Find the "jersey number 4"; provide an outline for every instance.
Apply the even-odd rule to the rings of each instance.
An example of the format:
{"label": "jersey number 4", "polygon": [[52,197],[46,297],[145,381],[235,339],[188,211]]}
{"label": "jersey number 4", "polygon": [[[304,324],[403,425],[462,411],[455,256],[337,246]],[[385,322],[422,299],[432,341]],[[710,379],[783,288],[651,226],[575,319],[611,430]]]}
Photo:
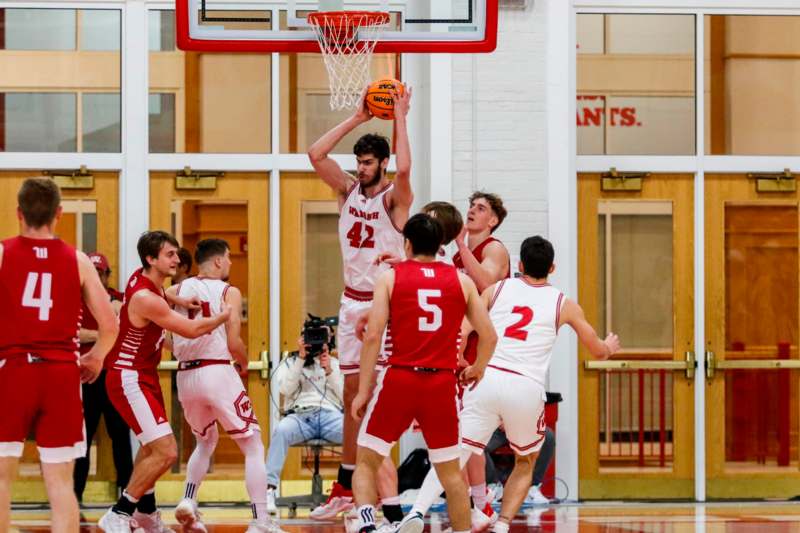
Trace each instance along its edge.
{"label": "jersey number 4", "polygon": [[[38,316],[39,321],[49,321],[50,310],[53,306],[53,301],[51,297],[52,277],[52,273],[41,273],[41,283],[39,283],[40,273],[30,272],[27,277],[23,293],[22,302],[23,307],[38,308],[39,311]],[[39,285],[39,297],[34,297],[37,285]]]}
{"label": "jersey number 4", "polygon": [[[357,221],[347,233],[346,236],[349,240],[350,246],[354,248],[375,248],[374,233],[374,228],[371,226],[358,221]],[[367,235],[362,235],[362,227],[364,232]]]}
{"label": "jersey number 4", "polygon": [[428,332],[433,332],[438,330],[442,325],[442,309],[429,301],[432,298],[441,298],[441,290],[437,289],[418,289],[418,303],[421,309],[431,315],[420,317],[418,321],[418,327],[419,331]]}
{"label": "jersey number 4", "polygon": [[532,309],[530,307],[520,306],[515,306],[512,310],[512,314],[522,315],[517,322],[506,328],[504,335],[506,337],[526,341],[529,333],[524,329],[533,319],[534,314]]}

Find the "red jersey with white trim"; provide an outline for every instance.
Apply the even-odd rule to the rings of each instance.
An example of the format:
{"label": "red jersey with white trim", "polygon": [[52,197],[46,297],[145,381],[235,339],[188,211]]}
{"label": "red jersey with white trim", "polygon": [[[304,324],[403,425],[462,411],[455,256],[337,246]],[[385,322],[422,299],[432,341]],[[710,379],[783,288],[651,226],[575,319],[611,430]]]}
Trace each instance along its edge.
{"label": "red jersey with white trim", "polygon": [[[98,324],[85,302],[82,303],[82,318],[81,328],[89,330],[98,330]],[[122,293],[115,289],[106,286],[106,290],[109,296],[110,301],[122,301],[124,297]],[[94,342],[80,343],[80,353],[83,354],[88,353],[94,345]]]}
{"label": "red jersey with white trim", "polygon": [[[465,360],[470,364],[474,363],[477,358],[477,347],[478,337],[477,333],[473,331],[467,336],[467,344],[465,348],[464,355]],[[483,261],[483,252],[487,245],[493,242],[499,242],[502,246],[502,242],[495,238],[490,236],[479,244],[472,252],[479,263]],[[453,256],[453,263],[462,273],[467,274],[462,261],[460,251]],[[510,278],[511,269],[510,260],[505,278]]]}
{"label": "red jersey with white trim", "polygon": [[78,356],[78,336],[81,320],[82,293],[76,252],[74,248],[59,239],[35,239],[19,236],[3,241],[2,265],[0,269],[0,299],[4,307],[4,316],[0,330],[0,359],[21,355],[32,354],[48,360],[77,362]]}
{"label": "red jersey with white trim", "polygon": [[363,193],[361,186],[357,184],[351,190],[341,209],[338,226],[345,287],[367,293],[372,293],[377,277],[389,268],[385,263],[375,265],[375,260],[381,253],[388,253],[398,257],[405,257],[404,246],[404,239],[401,232],[394,224],[389,214],[387,194],[394,187],[392,183],[372,198],[367,198]]}
{"label": "red jersey with white trim", "polygon": [[161,359],[161,349],[164,338],[164,329],[152,321],[143,328],[136,327],[131,323],[128,311],[129,302],[136,293],[143,290],[148,290],[160,297],[166,299],[163,289],[155,285],[150,279],[143,275],[143,269],[138,269],[130,278],[126,287],[124,301],[120,314],[119,333],[115,344],[105,359],[105,367],[120,370],[155,370]]}
{"label": "red jersey with white trim", "polygon": [[390,303],[390,315],[385,344],[390,366],[397,366],[452,369],[457,369],[458,345],[461,324],[466,312],[465,296],[455,267],[439,262],[425,263],[413,260],[407,260],[394,266],[395,278]]}
{"label": "red jersey with white trim", "polygon": [[561,309],[564,301],[563,293],[558,289],[548,284],[533,284],[521,277],[512,279],[503,280],[497,284],[490,306],[489,315],[497,333],[498,341],[489,366],[519,374],[533,379],[544,387],[550,363],[553,346],[556,340]]}

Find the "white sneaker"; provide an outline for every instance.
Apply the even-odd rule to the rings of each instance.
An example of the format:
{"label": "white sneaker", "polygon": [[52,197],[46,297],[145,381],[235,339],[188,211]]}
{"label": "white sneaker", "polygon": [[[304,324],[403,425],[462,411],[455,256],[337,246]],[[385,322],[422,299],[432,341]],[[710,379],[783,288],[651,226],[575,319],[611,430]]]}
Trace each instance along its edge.
{"label": "white sneaker", "polygon": [[487,494],[493,494],[493,500],[488,503],[492,503],[495,501],[501,501],[503,497],[504,488],[501,483],[494,483],[487,487]]}
{"label": "white sneaker", "polygon": [[528,504],[537,505],[548,505],[551,501],[541,493],[539,485],[533,485],[529,490],[524,502]]}
{"label": "white sneaker", "polygon": [[385,520],[376,528],[376,533],[396,533],[398,530],[401,522],[396,522],[392,523]]}
{"label": "white sneaker", "polygon": [[276,489],[269,487],[266,493],[266,509],[269,515],[277,515],[278,513],[276,502]]}
{"label": "white sneaker", "polygon": [[354,507],[344,514],[344,521],[345,533],[358,533],[359,525],[360,523],[358,513]]}
{"label": "white sneaker", "polygon": [[286,531],[282,530],[277,522],[271,519],[260,519],[251,521],[245,533],[287,533]]}
{"label": "white sneaker", "polygon": [[174,532],[174,530],[164,524],[161,518],[161,514],[158,510],[153,513],[147,514],[136,511],[133,515],[131,521],[132,528],[141,528],[144,533],[161,533]]}
{"label": "white sneaker", "polygon": [[188,498],[184,498],[176,507],[174,512],[175,517],[182,529],[183,533],[207,533],[207,530],[201,519],[196,503],[192,500]]}
{"label": "white sneaker", "polygon": [[417,511],[407,514],[399,524],[396,530],[396,533],[422,533],[424,526],[424,517]]}
{"label": "white sneaker", "polygon": [[98,528],[109,533],[131,533],[132,529],[131,524],[131,517],[127,515],[116,513],[109,509],[100,519],[98,522]]}
{"label": "white sneaker", "polygon": [[493,524],[492,519],[476,507],[471,508],[471,529],[472,533],[482,533],[488,531]]}
{"label": "white sneaker", "polygon": [[354,508],[352,492],[346,490],[338,483],[334,483],[329,497],[327,501],[316,508],[308,515],[315,520],[330,520],[335,518],[339,513],[348,511]]}

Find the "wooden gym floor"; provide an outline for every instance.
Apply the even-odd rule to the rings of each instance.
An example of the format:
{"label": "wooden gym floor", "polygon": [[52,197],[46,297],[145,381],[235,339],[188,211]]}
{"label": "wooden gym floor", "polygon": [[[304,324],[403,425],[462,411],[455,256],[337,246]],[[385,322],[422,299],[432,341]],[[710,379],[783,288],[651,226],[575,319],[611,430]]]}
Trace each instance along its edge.
{"label": "wooden gym floor", "polygon": [[[639,531],[657,533],[707,532],[711,533],[800,532],[800,503],[774,502],[734,502],[701,504],[685,503],[604,503],[565,504],[546,508],[528,508],[514,522],[511,529],[512,533],[535,532],[569,532],[626,533]],[[248,521],[249,508],[242,506],[200,508],[210,533],[243,532]],[[12,532],[37,532],[49,530],[46,510],[33,507],[15,507],[12,517]],[[302,518],[282,520],[282,527],[290,533],[344,533],[342,522],[315,522]],[[96,508],[84,512],[89,523],[82,527],[81,532],[100,532],[94,525],[105,509]],[[425,533],[442,533],[446,528],[446,517],[440,514],[433,514]],[[178,530],[171,513],[172,508],[164,507],[162,511],[168,524]]]}

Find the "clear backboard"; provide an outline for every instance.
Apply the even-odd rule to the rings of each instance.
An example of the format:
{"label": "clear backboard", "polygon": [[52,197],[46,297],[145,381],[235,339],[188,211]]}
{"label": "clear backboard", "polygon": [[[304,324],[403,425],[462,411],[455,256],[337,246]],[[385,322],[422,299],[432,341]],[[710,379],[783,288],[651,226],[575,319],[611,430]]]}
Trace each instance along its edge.
{"label": "clear backboard", "polygon": [[498,0],[321,0],[317,1],[295,0],[176,0],[177,46],[184,50],[214,52],[321,52],[318,37],[309,23],[308,15],[313,12],[360,11],[389,13],[389,21],[377,37],[363,37],[377,39],[374,52],[407,53],[480,53],[493,51],[496,45],[498,6]]}

